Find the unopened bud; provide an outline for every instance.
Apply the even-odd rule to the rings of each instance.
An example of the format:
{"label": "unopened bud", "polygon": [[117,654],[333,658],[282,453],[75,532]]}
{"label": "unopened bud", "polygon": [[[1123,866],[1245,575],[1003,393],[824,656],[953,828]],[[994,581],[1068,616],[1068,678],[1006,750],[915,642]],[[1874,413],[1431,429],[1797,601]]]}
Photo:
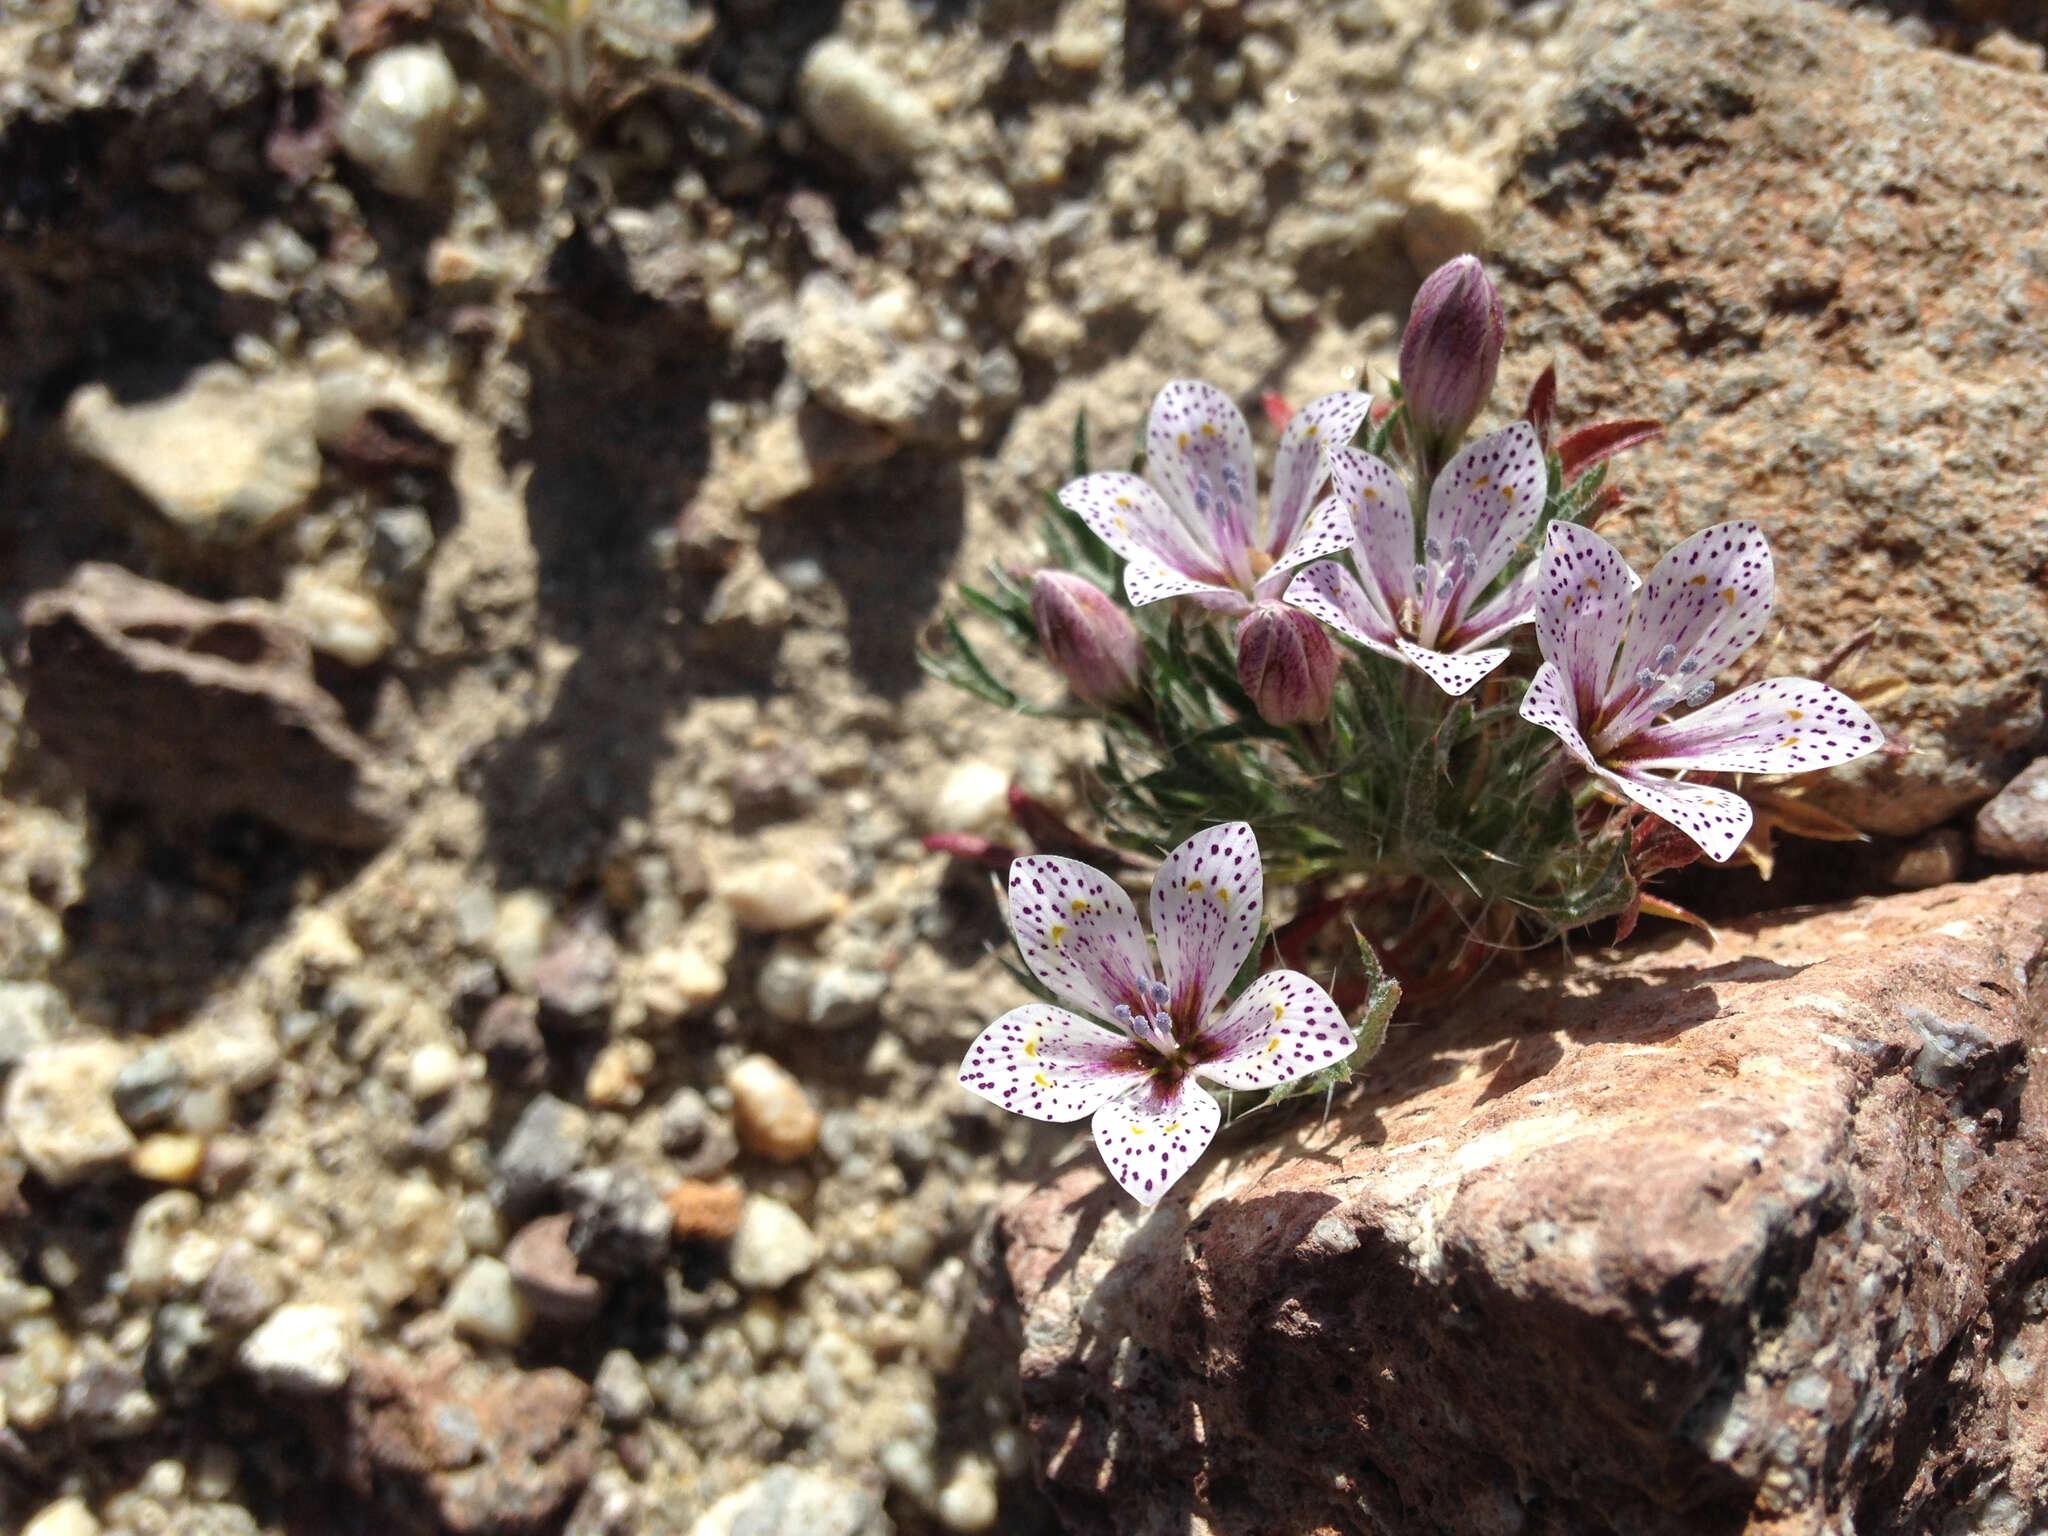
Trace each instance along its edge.
{"label": "unopened bud", "polygon": [[1467,254],[1442,265],[1425,280],[1416,296],[1402,340],[1399,365],[1404,401],[1426,451],[1441,463],[1485,405],[1493,390],[1504,338],[1504,312],[1498,293],[1478,259]]}
{"label": "unopened bud", "polygon": [[1030,596],[1032,613],[1042,647],[1079,699],[1098,708],[1111,708],[1134,699],[1140,690],[1144,652],[1128,613],[1103,591],[1082,577],[1056,570],[1041,570],[1032,577]]}
{"label": "unopened bud", "polygon": [[1237,636],[1239,681],[1266,722],[1284,727],[1323,720],[1330,710],[1339,656],[1319,623],[1302,611],[1269,602],[1258,606],[1241,622]]}

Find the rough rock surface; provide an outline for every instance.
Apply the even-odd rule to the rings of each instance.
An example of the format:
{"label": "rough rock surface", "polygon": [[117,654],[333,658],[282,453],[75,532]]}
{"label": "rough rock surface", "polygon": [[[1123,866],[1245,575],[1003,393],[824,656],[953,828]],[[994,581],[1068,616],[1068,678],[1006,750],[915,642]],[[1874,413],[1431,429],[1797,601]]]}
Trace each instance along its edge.
{"label": "rough rock surface", "polygon": [[998,1243],[1021,1313],[1025,1402],[1042,1476],[1070,1532],[1842,1532],[1921,1532],[1996,1498],[2037,1523],[2048,1513],[2030,1342],[2048,1226],[2048,1078],[2026,1076],[2048,1010],[2048,878],[2003,877],[1726,931],[1710,951],[1694,942],[1507,979],[1398,1040],[1322,1134],[1307,1115],[1217,1156],[1149,1217],[1118,1194],[1091,1155],[1008,1209]]}
{"label": "rough rock surface", "polygon": [[1981,808],[1975,820],[1975,839],[1978,850],[1990,857],[2036,865],[2048,864],[2048,758],[2038,759]]}
{"label": "rough rock surface", "polygon": [[313,841],[352,847],[374,846],[390,834],[401,806],[395,789],[369,746],[349,728],[340,704],[315,682],[307,641],[266,603],[250,600],[215,605],[107,565],[87,564],[62,587],[35,594],[25,605],[28,723],[87,786],[110,796],[140,800],[195,820],[242,811]]}
{"label": "rough rock surface", "polygon": [[2037,212],[2048,192],[2048,98],[2037,77],[1925,51],[1822,6],[1714,0],[1599,11],[1571,81],[1526,143],[1513,207],[1496,230],[1520,389],[1549,356],[1558,362],[1565,421],[1654,413],[1671,424],[1661,446],[1625,459],[1621,479],[1642,509],[1609,519],[1632,556],[1648,555],[1717,520],[1756,518],[1772,538],[1780,578],[1779,663],[1809,668],[1873,623],[1881,635],[1845,681],[1901,678],[1909,689],[1883,713],[1917,751],[1863,765],[1816,796],[1875,831],[1914,833],[1989,795],[2040,746],[2048,659],[2048,472],[2020,446],[2048,436],[2047,250]]}

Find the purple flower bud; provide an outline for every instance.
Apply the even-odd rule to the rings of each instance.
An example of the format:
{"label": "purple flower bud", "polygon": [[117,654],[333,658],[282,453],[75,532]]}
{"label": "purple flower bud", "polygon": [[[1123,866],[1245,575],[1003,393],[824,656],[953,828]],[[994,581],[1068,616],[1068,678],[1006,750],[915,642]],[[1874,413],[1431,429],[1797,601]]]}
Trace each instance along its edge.
{"label": "purple flower bud", "polygon": [[1141,642],[1129,616],[1114,600],[1085,578],[1048,568],[1032,577],[1030,596],[1031,609],[1042,648],[1079,698],[1098,708],[1111,708],[1134,699],[1139,693],[1143,662]]}
{"label": "purple flower bud", "polygon": [[1443,265],[1426,279],[1416,296],[1402,340],[1399,365],[1403,397],[1412,420],[1431,457],[1439,464],[1484,406],[1493,390],[1504,338],[1504,311],[1496,289],[1477,258],[1464,254]]}
{"label": "purple flower bud", "polygon": [[1273,603],[1257,605],[1238,628],[1238,677],[1264,720],[1280,727],[1324,720],[1330,710],[1338,658],[1334,648],[1318,622],[1302,611]]}

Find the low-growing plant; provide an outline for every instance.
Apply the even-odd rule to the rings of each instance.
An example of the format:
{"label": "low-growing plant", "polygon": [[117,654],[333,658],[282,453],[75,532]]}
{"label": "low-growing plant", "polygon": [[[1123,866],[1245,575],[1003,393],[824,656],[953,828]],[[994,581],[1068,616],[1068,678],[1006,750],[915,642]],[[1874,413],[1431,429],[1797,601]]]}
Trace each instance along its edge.
{"label": "low-growing plant", "polygon": [[[1353,1042],[1342,1013],[1355,1006],[1375,1048],[1400,987],[1425,998],[1466,979],[1491,956],[1614,916],[1624,937],[1642,910],[1689,916],[1643,889],[1653,875],[1704,856],[1768,858],[1768,826],[1796,817],[1796,799],[1751,782],[1852,761],[1885,746],[1865,709],[1821,680],[1768,678],[1715,699],[1716,679],[1761,637],[1776,598],[1770,550],[1758,526],[1741,520],[1702,530],[1639,577],[1594,527],[1620,500],[1608,477],[1612,455],[1657,436],[1657,422],[1629,419],[1555,432],[1555,373],[1545,369],[1515,423],[1466,442],[1495,385],[1504,329],[1499,299],[1479,262],[1465,256],[1427,279],[1402,340],[1400,382],[1383,401],[1352,390],[1268,411],[1279,433],[1267,497],[1257,497],[1252,434],[1233,401],[1205,383],[1173,380],[1156,397],[1128,471],[1093,470],[1085,421],[1075,424],[1073,478],[1048,498],[1041,569],[998,569],[961,599],[1015,649],[1043,654],[1069,682],[1072,700],[1048,704],[1020,694],[953,615],[924,661],[932,672],[1002,709],[1100,720],[1099,811],[1108,843],[1141,855],[1180,845],[1158,868],[1153,915],[1162,984],[1116,874],[1120,856],[1058,826],[1060,858],[969,848],[1010,869],[1011,920],[1032,978],[1107,1027],[1040,1004],[999,1019],[975,1044],[961,1081],[994,1101],[1046,1120],[1095,1115],[1097,1140],[1121,1184],[1150,1204],[1208,1143],[1221,1114],[1197,1083],[1275,1092],[1343,1072]],[[1343,917],[1358,931],[1359,965],[1337,973],[1333,997],[1293,969],[1255,977],[1261,948],[1292,967]],[[1266,875],[1300,886],[1298,916],[1260,943],[1254,910]],[[1176,964],[1195,914],[1222,925],[1199,987]],[[1345,1049],[1312,1060],[1287,1030],[1297,1020]],[[1218,1021],[1217,965],[1247,988]],[[1218,888],[1211,847],[1232,849],[1239,879]],[[1769,799],[1760,824],[1745,794]],[[1270,1008],[1272,1029],[1244,1022]]]}

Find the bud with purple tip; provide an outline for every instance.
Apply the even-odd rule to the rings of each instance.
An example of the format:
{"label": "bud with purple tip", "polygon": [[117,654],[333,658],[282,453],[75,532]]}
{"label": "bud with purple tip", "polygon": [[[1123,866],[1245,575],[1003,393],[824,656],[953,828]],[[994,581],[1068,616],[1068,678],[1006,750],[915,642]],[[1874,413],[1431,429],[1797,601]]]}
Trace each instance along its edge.
{"label": "bud with purple tip", "polygon": [[1085,578],[1051,569],[1038,571],[1032,578],[1029,599],[1041,647],[1078,697],[1099,709],[1114,708],[1138,697],[1144,657],[1139,637],[1127,613],[1114,600]]}
{"label": "bud with purple tip", "polygon": [[1493,391],[1504,338],[1504,311],[1497,291],[1477,258],[1466,254],[1442,265],[1425,280],[1416,296],[1402,340],[1399,364],[1404,403],[1432,468],[1442,463],[1483,407]]}
{"label": "bud with purple tip", "polygon": [[1279,726],[1306,724],[1323,720],[1330,710],[1338,657],[1322,627],[1309,615],[1289,607],[1269,603],[1259,605],[1241,622],[1237,636],[1239,681],[1267,723]]}

